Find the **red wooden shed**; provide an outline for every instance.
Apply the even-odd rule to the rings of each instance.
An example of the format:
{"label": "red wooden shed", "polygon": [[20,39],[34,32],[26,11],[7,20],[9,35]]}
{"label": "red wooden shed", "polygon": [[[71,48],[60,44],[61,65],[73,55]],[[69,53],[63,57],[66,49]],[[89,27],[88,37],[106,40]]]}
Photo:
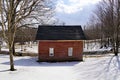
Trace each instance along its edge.
{"label": "red wooden shed", "polygon": [[76,61],[83,60],[82,51],[83,53],[83,41],[85,38],[83,31],[81,27],[82,26],[39,26],[38,29],[36,37],[36,41],[37,40],[39,41],[38,50],[38,55],[39,53],[38,60],[41,61]]}

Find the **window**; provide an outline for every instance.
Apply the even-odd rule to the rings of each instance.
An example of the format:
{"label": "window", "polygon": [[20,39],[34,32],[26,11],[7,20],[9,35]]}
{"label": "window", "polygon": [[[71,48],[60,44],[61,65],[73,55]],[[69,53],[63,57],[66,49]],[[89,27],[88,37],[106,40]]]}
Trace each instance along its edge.
{"label": "window", "polygon": [[72,56],[73,52],[73,48],[71,47],[69,48],[68,49],[68,56]]}
{"label": "window", "polygon": [[49,56],[54,56],[54,48],[49,48]]}

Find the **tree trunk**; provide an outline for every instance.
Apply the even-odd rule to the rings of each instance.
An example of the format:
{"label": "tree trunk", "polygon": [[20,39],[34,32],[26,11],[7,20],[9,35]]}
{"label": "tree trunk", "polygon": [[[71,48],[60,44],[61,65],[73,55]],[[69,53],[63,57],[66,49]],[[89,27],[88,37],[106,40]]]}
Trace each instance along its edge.
{"label": "tree trunk", "polygon": [[115,47],[115,51],[114,52],[115,56],[118,56],[118,47]]}
{"label": "tree trunk", "polygon": [[13,43],[13,45],[12,49],[13,55],[16,55],[15,50],[15,43]]}
{"label": "tree trunk", "polygon": [[1,52],[1,44],[0,46],[0,54]]}
{"label": "tree trunk", "polygon": [[114,51],[115,56],[118,56],[118,47],[116,43]]}
{"label": "tree trunk", "polygon": [[14,66],[13,55],[12,48],[9,47],[10,60],[10,71],[15,71]]}
{"label": "tree trunk", "polygon": [[118,52],[114,52],[115,56],[118,56]]}
{"label": "tree trunk", "polygon": [[115,50],[114,48],[115,51],[114,52],[115,56],[118,56],[119,49],[119,45],[118,34],[116,39]]}

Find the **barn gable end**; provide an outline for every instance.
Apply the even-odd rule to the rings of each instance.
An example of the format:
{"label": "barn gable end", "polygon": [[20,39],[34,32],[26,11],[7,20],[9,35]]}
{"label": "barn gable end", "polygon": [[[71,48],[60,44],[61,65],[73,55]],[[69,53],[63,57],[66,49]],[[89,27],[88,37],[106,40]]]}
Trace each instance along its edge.
{"label": "barn gable end", "polygon": [[39,26],[38,29],[36,37],[36,40],[39,40],[38,53],[39,54],[38,59],[40,61],[69,61],[82,60],[83,45],[83,41],[81,40],[85,40],[85,37],[82,29],[81,26]]}

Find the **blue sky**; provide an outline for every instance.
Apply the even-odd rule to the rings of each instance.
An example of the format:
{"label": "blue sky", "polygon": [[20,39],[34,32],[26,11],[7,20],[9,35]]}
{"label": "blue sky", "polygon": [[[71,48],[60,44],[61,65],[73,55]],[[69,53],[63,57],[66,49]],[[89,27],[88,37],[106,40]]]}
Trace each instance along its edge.
{"label": "blue sky", "polygon": [[61,22],[65,22],[67,26],[68,25],[82,25],[86,24],[86,23],[89,19],[90,15],[92,14],[94,9],[95,9],[95,5],[98,3],[99,3],[100,0],[57,0],[56,7],[56,16]]}

